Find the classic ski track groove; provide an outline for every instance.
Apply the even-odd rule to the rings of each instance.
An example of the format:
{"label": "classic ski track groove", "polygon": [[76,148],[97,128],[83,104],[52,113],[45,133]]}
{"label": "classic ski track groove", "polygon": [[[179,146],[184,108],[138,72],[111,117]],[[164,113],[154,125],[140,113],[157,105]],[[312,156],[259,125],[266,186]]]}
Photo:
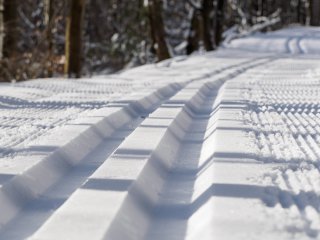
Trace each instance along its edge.
{"label": "classic ski track groove", "polygon": [[226,48],[211,53],[189,57],[180,57],[154,64],[128,70],[118,74],[77,80],[37,80],[1,85],[0,94],[0,239],[54,240],[58,239],[85,240],[89,239],[126,240],[187,240],[270,239],[303,240],[320,238],[320,80],[319,48],[315,47],[319,38],[318,30],[311,28],[307,31],[298,28],[272,33],[266,37],[262,34],[233,40]]}
{"label": "classic ski track groove", "polygon": [[[32,201],[39,199],[39,201],[44,200],[40,197],[49,188],[58,182],[61,177],[68,174],[73,167],[81,162],[83,158],[96,148],[104,140],[116,132],[120,128],[141,115],[148,115],[153,107],[163,101],[179,89],[184,83],[171,84],[158,90],[149,97],[145,97],[141,100],[117,111],[112,112],[112,106],[117,107],[123,103],[119,101],[112,102],[108,104],[106,117],[94,119],[93,115],[91,119],[85,118],[82,120],[76,119],[74,124],[89,124],[90,127],[84,129],[83,133],[73,139],[66,145],[63,144],[43,160],[38,162],[35,166],[21,174],[16,176],[3,184],[0,190],[1,208],[6,210],[0,217],[1,225],[5,225],[17,216],[23,207],[32,204]],[[249,61],[224,68],[215,71],[210,74],[206,74],[202,77],[190,81],[198,81],[211,75],[221,73],[246,65],[251,66],[256,60],[249,60]],[[79,141],[82,147],[82,153],[73,160],[73,152],[72,148],[79,148]],[[25,119],[15,119],[8,117],[5,122],[12,124],[18,124]],[[121,124],[115,122],[116,119],[127,119]],[[37,133],[35,138],[41,136],[41,131]],[[32,97],[33,102],[40,96]],[[97,142],[91,140],[96,138],[101,139]],[[35,144],[33,148],[42,147]],[[27,137],[32,138],[33,132]],[[57,127],[58,122],[52,123]],[[22,104],[28,104],[28,100]],[[68,121],[72,124],[70,120],[64,120],[64,122]],[[28,83],[22,85],[26,85],[28,90]],[[2,127],[7,127],[3,123]],[[42,179],[47,179],[43,183]],[[41,174],[38,173],[41,168]],[[171,94],[167,94],[168,90]],[[101,135],[97,138],[97,134]],[[72,141],[76,142],[73,145]],[[7,146],[12,146],[12,142],[11,144]],[[40,104],[44,104],[42,101]],[[111,113],[107,112],[111,110]],[[232,71],[230,74],[233,75]]]}
{"label": "classic ski track groove", "polygon": [[[213,81],[217,83],[218,83],[222,81],[223,82],[229,79],[236,77],[237,75],[242,73],[248,69],[255,67],[259,65],[264,64],[270,61],[269,59],[256,59],[258,60],[249,61],[244,64],[240,64],[235,67],[235,70],[229,68],[226,74],[219,78],[219,74],[215,75],[214,75],[217,80]],[[12,235],[11,236],[13,228],[10,226],[14,226],[15,222],[14,220],[12,223],[13,224],[9,224],[6,231],[3,232],[3,236],[10,236],[10,238],[14,239],[14,234]],[[199,84],[199,81],[208,81],[208,75],[204,75],[206,76],[204,78],[196,79],[192,80],[189,85],[195,84]],[[30,229],[38,228],[38,225],[34,226],[32,226],[28,229],[27,227],[25,233],[26,234],[31,234]],[[178,125],[174,128],[170,127],[168,128],[169,132],[173,132],[173,133],[179,129]],[[40,204],[47,201],[51,198],[47,199],[42,197],[38,200]],[[28,218],[28,214],[24,214],[26,215],[20,219],[23,220]],[[197,104],[197,102],[193,103],[192,100],[189,105],[192,107],[193,104]],[[40,218],[40,222],[41,222],[49,216],[45,216],[41,221],[41,216]],[[200,99],[203,98],[203,94],[201,94],[202,89],[200,92]],[[36,233],[35,238],[36,239],[42,239],[42,237],[38,238]],[[35,199],[34,206],[38,203]],[[187,86],[183,89],[187,89],[188,87]],[[63,184],[63,180],[62,179],[61,184]],[[175,118],[175,122],[178,121]],[[56,207],[52,207],[54,208],[58,207],[57,205]],[[138,108],[141,108],[140,105]],[[155,114],[158,111],[156,110]],[[28,208],[25,210],[28,211]],[[199,98],[199,96],[195,96]],[[22,216],[24,216],[23,214],[22,212]],[[110,161],[109,159],[107,162]],[[115,105],[117,105],[116,102]],[[20,234],[22,234],[21,231]],[[180,94],[175,94],[178,95]],[[137,108],[136,106],[134,107]],[[134,132],[136,131],[135,129]],[[111,150],[110,153],[112,152]],[[54,215],[53,218],[54,220]]]}
{"label": "classic ski track groove", "polygon": [[[305,224],[303,230],[308,237],[318,237],[314,219],[319,210],[319,197],[310,192],[320,192],[320,188],[313,180],[320,177],[318,160],[320,156],[320,119],[318,111],[319,88],[309,89],[312,84],[319,84],[312,78],[297,91],[296,85],[300,83],[289,78],[297,73],[287,69],[286,78],[271,80],[263,74],[257,74],[266,64],[274,76],[279,72],[286,72],[279,59],[271,57],[250,60],[198,76],[189,80],[150,88],[153,92],[148,90],[140,92],[136,97],[111,101],[91,114],[78,115],[55,121],[53,125],[71,129],[76,125],[73,137],[61,143],[45,160],[41,160],[29,170],[5,182],[1,188],[1,208],[13,213],[0,215],[3,227],[0,235],[0,239],[62,239],[66,233],[72,239],[169,239],[174,232],[176,239],[197,239],[200,235],[209,240],[214,233],[211,227],[218,215],[207,214],[222,203],[210,200],[210,196],[216,194],[213,186],[219,186],[219,177],[213,175],[214,168],[230,167],[224,161],[235,156],[222,152],[216,139],[228,139],[228,131],[245,132],[247,144],[251,145],[251,152],[243,153],[242,158],[278,167],[264,175],[264,184],[278,186],[274,188],[269,187],[262,191],[258,199],[270,208],[279,205],[283,210],[297,208],[296,214]],[[224,124],[226,112],[242,120],[241,129],[233,129]],[[6,117],[0,126],[6,128],[21,124],[27,118],[19,117]],[[76,206],[91,205],[93,214],[86,219],[81,218]],[[148,146],[142,139],[149,137],[145,132],[149,129],[159,131],[156,137],[150,135],[151,147],[138,152]],[[99,199],[94,199],[94,195],[87,196],[90,189],[100,190],[106,191]],[[119,162],[132,164],[132,172],[123,173],[125,168]],[[113,202],[113,208],[95,209],[95,205],[101,205]],[[127,148],[137,152],[137,156],[127,156]],[[29,139],[40,137],[42,131],[30,134]],[[129,163],[127,157],[135,159],[138,163]],[[281,165],[289,165],[289,169],[282,171]],[[36,143],[31,146],[37,149],[43,145]],[[81,146],[80,155],[73,152]],[[298,73],[303,67],[294,65]],[[72,220],[62,221],[73,215]],[[235,141],[236,135],[228,140]],[[267,209],[264,214],[271,215]],[[20,232],[14,232],[18,226]],[[152,182],[153,187],[146,187]],[[214,179],[213,183],[205,181]],[[91,158],[98,155],[99,159]],[[42,169],[41,175],[37,168]]]}
{"label": "classic ski track groove", "polygon": [[[132,99],[132,103],[125,103],[124,106],[119,108],[110,106],[104,109],[104,112],[99,111],[98,115],[76,120],[65,127],[65,131],[71,130],[76,125],[85,125],[84,129],[80,129],[82,133],[74,137],[69,138],[66,145],[58,148],[43,160],[31,168],[2,185],[0,191],[0,195],[2,206],[5,210],[6,214],[0,214],[1,225],[8,223],[19,211],[25,204],[36,198],[59,180],[59,178],[66,174],[87,155],[97,147],[101,142],[114,134],[122,127],[134,121],[141,116],[147,115],[163,101],[182,88],[182,84],[169,84],[146,96],[142,96],[137,100]],[[41,143],[37,146],[33,144],[33,148],[41,147]],[[77,150],[77,156],[73,154]],[[104,113],[105,117],[101,117]],[[49,180],[48,182],[42,180]]]}

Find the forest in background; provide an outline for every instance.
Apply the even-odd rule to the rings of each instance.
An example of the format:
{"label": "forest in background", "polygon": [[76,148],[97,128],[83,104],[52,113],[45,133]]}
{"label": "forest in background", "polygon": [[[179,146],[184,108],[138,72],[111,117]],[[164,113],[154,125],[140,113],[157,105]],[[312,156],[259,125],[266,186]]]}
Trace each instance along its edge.
{"label": "forest in background", "polygon": [[75,77],[87,76],[101,72],[114,72],[122,69],[163,60],[180,55],[191,54],[196,51],[212,51],[225,39],[229,40],[256,31],[272,31],[293,24],[320,26],[320,0],[22,0],[0,0],[0,81],[19,81],[28,79],[54,77],[60,76]]}

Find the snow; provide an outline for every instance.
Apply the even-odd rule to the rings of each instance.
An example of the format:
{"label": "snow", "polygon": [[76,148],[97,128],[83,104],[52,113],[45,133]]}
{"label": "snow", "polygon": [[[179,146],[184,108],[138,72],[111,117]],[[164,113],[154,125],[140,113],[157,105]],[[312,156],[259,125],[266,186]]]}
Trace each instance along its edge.
{"label": "snow", "polygon": [[318,28],[295,27],[264,34],[256,34],[232,41],[216,52],[172,59],[156,64],[139,67],[116,74],[77,80],[43,79],[0,85],[0,239],[174,239],[316,239],[320,238],[320,174],[319,170],[320,148],[320,87],[320,36]]}
{"label": "snow", "polygon": [[228,48],[240,49],[249,51],[260,52],[270,52],[286,54],[320,54],[320,50],[318,46],[317,47],[320,35],[320,29],[316,27],[292,27],[287,29],[286,29],[268,33],[256,33],[244,38],[235,39],[229,43],[227,41],[224,45]]}

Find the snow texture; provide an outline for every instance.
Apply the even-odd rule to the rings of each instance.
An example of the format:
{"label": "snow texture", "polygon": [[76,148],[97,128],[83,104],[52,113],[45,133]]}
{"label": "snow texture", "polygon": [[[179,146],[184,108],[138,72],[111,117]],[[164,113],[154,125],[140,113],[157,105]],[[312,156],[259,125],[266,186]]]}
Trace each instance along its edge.
{"label": "snow texture", "polygon": [[155,240],[170,239],[174,240],[219,239],[320,239],[320,58],[320,28],[290,28],[271,33],[254,35],[232,41],[216,52],[186,57],[179,57],[156,64],[133,69],[117,74],[78,80],[43,79],[0,85],[0,239],[53,239],[100,239],[121,240],[150,239]]}

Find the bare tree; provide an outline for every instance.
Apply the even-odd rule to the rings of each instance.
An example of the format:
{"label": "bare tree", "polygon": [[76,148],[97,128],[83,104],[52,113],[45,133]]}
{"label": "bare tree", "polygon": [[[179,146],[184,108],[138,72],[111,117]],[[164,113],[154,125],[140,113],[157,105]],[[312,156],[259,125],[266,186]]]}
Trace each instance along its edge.
{"label": "bare tree", "polygon": [[194,51],[199,49],[201,43],[205,49],[205,50],[210,51],[214,49],[213,44],[212,32],[213,28],[213,21],[214,7],[213,2],[215,1],[209,0],[204,0],[198,5],[192,0],[187,1],[193,9],[188,39],[188,43],[186,48],[187,54],[191,54]]}
{"label": "bare tree", "polygon": [[3,0],[0,0],[0,59],[2,59],[3,47],[4,30],[3,15],[3,11],[4,9],[3,4]]}
{"label": "bare tree", "polygon": [[311,0],[310,3],[310,11],[311,15],[310,24],[313,26],[319,26],[320,24],[320,0]]}
{"label": "bare tree", "polygon": [[18,5],[17,0],[3,0],[3,9],[4,7],[3,16],[4,33],[3,44],[3,57],[5,58],[9,58],[14,56],[17,50],[17,31],[18,31],[17,27],[18,11],[17,13]]}
{"label": "bare tree", "polygon": [[201,39],[201,35],[200,16],[198,9],[194,8],[193,10],[190,24],[189,32],[187,40],[186,52],[188,55],[195,51],[199,49],[199,40]]}
{"label": "bare tree", "polygon": [[217,47],[220,43],[222,39],[223,27],[223,21],[224,7],[225,1],[223,0],[217,0],[216,7],[215,23],[214,34],[215,40],[215,44]]}
{"label": "bare tree", "polygon": [[203,40],[204,46],[207,51],[209,51],[213,50],[212,36],[211,34],[213,27],[213,15],[214,11],[213,0],[203,0],[202,5],[201,11],[202,15],[203,33]]}
{"label": "bare tree", "polygon": [[84,12],[85,8],[86,0],[69,0],[69,12],[67,17],[66,38],[65,55],[66,59],[65,66],[65,74],[70,77],[74,77],[78,78],[81,77],[82,59],[83,58],[82,53],[82,42],[83,20]]}
{"label": "bare tree", "polygon": [[152,47],[155,51],[157,55],[159,61],[161,61],[167,59],[171,57],[169,51],[166,40],[166,36],[163,19],[162,16],[162,0],[149,0],[148,3],[149,17],[151,32],[152,43]]}
{"label": "bare tree", "polygon": [[48,51],[48,65],[49,63],[48,70],[48,76],[51,77],[52,77],[53,73],[53,64],[52,60],[53,48],[53,38],[52,29],[54,18],[54,0],[44,0],[44,13],[46,30],[46,34]]}

